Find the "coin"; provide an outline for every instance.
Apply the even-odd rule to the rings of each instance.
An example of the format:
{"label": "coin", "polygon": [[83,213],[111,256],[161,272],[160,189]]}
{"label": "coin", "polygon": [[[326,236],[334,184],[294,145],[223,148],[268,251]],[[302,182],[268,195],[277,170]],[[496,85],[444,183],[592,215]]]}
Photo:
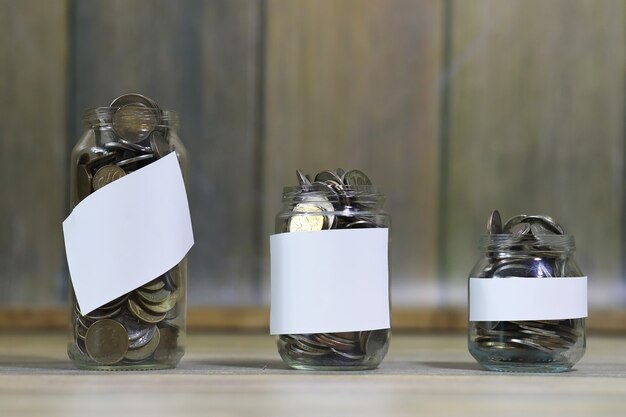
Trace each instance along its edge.
{"label": "coin", "polygon": [[137,301],[145,311],[155,314],[162,314],[166,313],[173,308],[176,304],[178,300],[178,290],[168,295],[163,301],[156,303],[148,302],[141,298],[142,297],[137,297]]}
{"label": "coin", "polygon": [[152,336],[147,343],[136,348],[129,349],[126,353],[125,359],[131,361],[141,361],[146,359],[150,357],[156,350],[160,343],[160,332],[158,328],[154,326],[154,330]]}
{"label": "coin", "polygon": [[95,322],[86,333],[85,342],[87,352],[94,361],[102,365],[109,365],[117,363],[123,359],[128,349],[128,336],[123,325],[114,320],[108,319],[104,319]]}
{"label": "coin", "polygon": [[321,171],[315,176],[314,181],[316,182],[320,182],[333,181],[339,184],[343,183],[341,178],[334,172],[330,171]]}
{"label": "coin", "polygon": [[311,184],[310,180],[299,170],[296,170],[296,174],[298,179],[299,185],[304,186],[310,186]]}
{"label": "coin", "polygon": [[171,327],[162,327],[159,329],[160,333],[160,341],[154,353],[154,360],[161,362],[169,362],[167,363],[175,362],[182,353],[178,344],[178,331]]}
{"label": "coin", "polygon": [[351,186],[365,186],[372,185],[371,181],[367,175],[361,171],[357,170],[352,170],[345,173],[342,179],[344,184]]}
{"label": "coin", "polygon": [[123,167],[139,162],[154,159],[154,154],[150,153],[150,154],[141,155],[131,158],[118,162],[116,163],[117,167]]}
{"label": "coin", "polygon": [[324,229],[325,216],[321,215],[311,215],[311,213],[321,213],[324,211],[317,205],[300,203],[294,207],[293,212],[304,213],[301,215],[294,215],[289,219],[288,228],[289,232],[319,231]]}
{"label": "coin", "polygon": [[164,288],[161,289],[155,291],[151,291],[139,289],[135,290],[134,293],[143,300],[150,303],[160,303],[169,298],[172,292]]}
{"label": "coin", "polygon": [[136,93],[128,93],[118,97],[112,101],[109,107],[120,107],[131,104],[139,104],[149,108],[153,108],[158,109],[159,107],[157,103],[152,99],[146,96]]}
{"label": "coin", "polygon": [[146,311],[137,301],[136,301],[132,297],[128,299],[128,308],[131,313],[136,317],[141,320],[147,323],[152,323],[152,324],[160,322],[165,318],[165,314],[159,314]]}
{"label": "coin", "polygon": [[150,144],[152,152],[159,158],[163,157],[171,152],[172,150],[168,141],[164,134],[158,131],[154,131],[150,136]]}
{"label": "coin", "polygon": [[92,181],[93,189],[96,191],[107,185],[112,182],[126,175],[125,171],[119,167],[114,165],[105,165],[99,169],[95,174]]}
{"label": "coin", "polygon": [[487,234],[491,235],[496,234],[502,234],[502,223],[500,214],[498,210],[493,210],[490,215],[488,220],[487,227]]}
{"label": "coin", "polygon": [[152,131],[157,127],[157,118],[154,111],[142,105],[135,103],[131,103],[121,107],[114,113],[112,123],[113,129],[117,135],[130,142],[138,142],[148,137]]}

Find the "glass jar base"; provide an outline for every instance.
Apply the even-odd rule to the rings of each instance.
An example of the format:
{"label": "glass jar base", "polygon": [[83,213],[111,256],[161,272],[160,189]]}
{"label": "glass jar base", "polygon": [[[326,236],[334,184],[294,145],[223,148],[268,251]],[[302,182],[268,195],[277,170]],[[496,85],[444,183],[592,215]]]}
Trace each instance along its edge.
{"label": "glass jar base", "polygon": [[513,363],[479,363],[481,367],[489,371],[515,373],[559,373],[571,371],[573,365],[569,364],[561,364],[557,363],[545,364],[535,364]]}
{"label": "glass jar base", "polygon": [[161,370],[172,369],[176,368],[177,364],[152,364],[130,365],[92,365],[74,364],[77,368],[81,370],[102,371],[109,371],[107,372],[116,371],[154,371]]}
{"label": "glass jar base", "polygon": [[336,371],[365,371],[377,369],[379,365],[378,363],[374,364],[367,364],[351,366],[322,365],[310,365],[298,363],[286,363],[289,367],[296,370],[311,371],[335,372]]}

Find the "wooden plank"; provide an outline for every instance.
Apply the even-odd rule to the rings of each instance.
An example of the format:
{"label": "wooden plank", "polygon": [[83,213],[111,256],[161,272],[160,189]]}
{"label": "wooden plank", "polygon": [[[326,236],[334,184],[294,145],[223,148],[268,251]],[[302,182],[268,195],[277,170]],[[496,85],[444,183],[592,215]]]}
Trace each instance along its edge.
{"label": "wooden plank", "polygon": [[[265,307],[237,307],[227,308],[191,307],[188,311],[188,328],[189,332],[204,331],[232,331],[269,333],[269,309]],[[467,328],[467,309],[458,307],[443,308],[397,308],[392,310],[392,327],[394,332],[465,332]],[[67,331],[69,316],[66,308],[52,307],[50,308],[0,308],[0,331],[29,330],[44,330]],[[626,334],[626,310],[592,309],[587,320],[587,330],[593,334]]]}
{"label": "wooden plank", "polygon": [[[286,0],[270,0],[268,4],[265,91],[264,188],[265,236],[274,232],[273,215],[280,210],[282,186],[296,184],[295,170],[299,168],[311,174],[323,169],[356,168],[364,170],[387,193],[387,209],[393,218],[392,270],[394,303],[398,305],[413,304],[417,301],[434,302],[428,289],[435,287],[438,169],[437,120],[438,94],[437,85],[440,58],[441,2],[333,0],[298,2]],[[267,289],[270,274],[266,271],[265,284]],[[267,240],[264,253],[268,257]]]}
{"label": "wooden plank", "polygon": [[44,0],[4,1],[0,3],[0,109],[3,118],[0,124],[0,192],[2,199],[0,207],[0,271],[2,286],[0,301],[3,305],[49,305],[58,303],[62,297],[64,253],[61,232],[61,222],[65,214],[67,180],[65,114],[67,55],[67,1],[48,2]]}
{"label": "wooden plank", "polygon": [[75,129],[79,127],[79,116],[83,108],[108,104],[115,96],[127,92],[138,91],[152,97],[163,107],[178,110],[181,120],[180,135],[189,152],[190,176],[188,191],[196,241],[189,257],[189,304],[245,305],[257,303],[258,297],[258,241],[259,229],[258,192],[258,103],[259,3],[247,1],[195,1],[173,2],[165,0],[106,1],[75,2],[76,50],[76,117],[73,122]]}
{"label": "wooden plank", "polygon": [[590,301],[592,305],[605,307],[624,305],[621,263],[622,246],[624,175],[624,95],[625,37],[624,1],[500,1],[453,2],[450,132],[448,154],[450,167],[446,208],[449,214],[445,226],[445,274],[451,287],[450,299],[458,302],[466,298],[466,277],[478,256],[476,241],[483,231],[490,210],[497,207],[506,218],[519,213],[544,213],[554,216],[576,239],[578,248],[576,258],[583,271],[590,276]]}

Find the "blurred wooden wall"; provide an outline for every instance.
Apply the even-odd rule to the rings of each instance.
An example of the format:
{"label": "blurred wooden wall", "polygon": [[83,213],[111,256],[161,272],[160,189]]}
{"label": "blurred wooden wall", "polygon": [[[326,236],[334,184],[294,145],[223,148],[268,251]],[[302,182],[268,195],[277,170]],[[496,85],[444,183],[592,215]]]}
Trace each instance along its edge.
{"label": "blurred wooden wall", "polygon": [[123,92],[139,91],[181,114],[181,136],[191,154],[190,200],[197,243],[190,254],[190,301],[193,305],[228,306],[266,304],[269,298],[268,244],[283,185],[294,184],[296,167],[308,172],[339,167],[364,169],[387,193],[387,210],[393,215],[393,297],[396,306],[416,307],[464,303],[466,277],[476,256],[476,241],[492,208],[499,208],[506,217],[523,212],[552,214],[577,238],[579,264],[589,276],[592,305],[626,306],[626,246],[624,161],[626,154],[626,2],[622,0],[476,0],[388,1],[366,0],[226,0],[220,1],[112,0],[0,0],[0,191],[3,198],[0,207],[0,302],[5,306],[62,305],[67,289],[61,222],[68,212],[68,153],[81,132],[80,118],[84,108],[104,105]]}

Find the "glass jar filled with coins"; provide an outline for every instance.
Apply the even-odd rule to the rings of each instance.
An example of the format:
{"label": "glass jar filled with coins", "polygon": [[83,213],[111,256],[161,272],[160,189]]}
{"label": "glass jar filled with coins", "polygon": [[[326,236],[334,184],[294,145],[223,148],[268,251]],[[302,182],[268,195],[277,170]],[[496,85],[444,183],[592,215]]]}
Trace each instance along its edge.
{"label": "glass jar filled with coins", "polygon": [[[70,339],[67,354],[77,367],[85,369],[116,370],[162,369],[175,367],[184,355],[186,310],[186,258],[162,275],[134,290],[115,299],[84,315],[80,311],[74,292],[70,290]],[[184,178],[186,178],[187,153],[177,133],[178,121],[176,112],[162,109],[150,98],[137,94],[126,94],[114,100],[109,106],[86,110],[83,118],[84,132],[71,153],[70,193],[72,209],[85,198],[110,183],[150,164],[172,152],[176,152]],[[116,220],[113,216],[93,225],[93,251],[102,251],[102,262],[117,262],[107,257],[106,248],[98,247],[98,229]],[[137,217],[137,227],[158,227],[158,225],[142,224],[141,213],[135,213],[129,206],[128,215]],[[135,256],[150,257],[138,248],[127,248],[136,252]]]}
{"label": "glass jar filled with coins", "polygon": [[488,218],[487,234],[480,238],[481,255],[470,274],[469,283],[469,318],[468,341],[470,354],[486,369],[498,371],[545,372],[559,372],[568,370],[582,358],[586,347],[585,319],[587,315],[587,277],[583,275],[574,258],[575,244],[573,236],[565,234],[561,225],[547,215],[517,215],[502,223],[499,212],[494,210]]}
{"label": "glass jar filled with coins", "polygon": [[[272,328],[276,299],[304,299],[309,306],[304,311],[306,324],[316,322],[320,331],[307,330],[298,332],[300,318],[287,308],[280,311],[291,322],[293,330],[288,332],[271,330],[277,337],[278,352],[286,364],[292,368],[306,370],[360,370],[376,368],[387,354],[390,340],[389,316],[388,246],[387,235],[391,220],[389,215],[383,210],[384,197],[363,171],[338,169],[334,171],[323,171],[311,178],[297,170],[298,187],[285,187],[283,195],[283,208],[276,218],[276,236],[303,238],[305,233],[358,231],[365,232],[383,232],[384,239],[374,255],[382,258],[379,272],[360,273],[360,265],[369,261],[367,235],[363,235],[364,250],[357,249],[350,243],[337,247],[335,243],[309,248],[296,259],[288,259],[286,263],[295,264],[296,271],[283,278],[291,283],[301,280],[304,270],[316,270],[313,280],[330,279],[330,284],[322,295],[304,288],[315,288],[317,283],[301,283],[299,289],[293,289],[285,295],[285,288],[275,288],[275,249],[272,245]],[[383,321],[372,323],[350,324],[350,319],[359,318],[370,306],[375,309],[370,300],[373,296]],[[340,331],[327,331],[325,325],[335,329],[335,320],[345,322]],[[378,287],[371,287],[369,278],[380,279]],[[320,266],[327,266],[322,275],[317,272]],[[337,299],[335,291],[345,291]],[[344,288],[349,281],[349,288]],[[355,305],[360,308],[352,310]]]}

